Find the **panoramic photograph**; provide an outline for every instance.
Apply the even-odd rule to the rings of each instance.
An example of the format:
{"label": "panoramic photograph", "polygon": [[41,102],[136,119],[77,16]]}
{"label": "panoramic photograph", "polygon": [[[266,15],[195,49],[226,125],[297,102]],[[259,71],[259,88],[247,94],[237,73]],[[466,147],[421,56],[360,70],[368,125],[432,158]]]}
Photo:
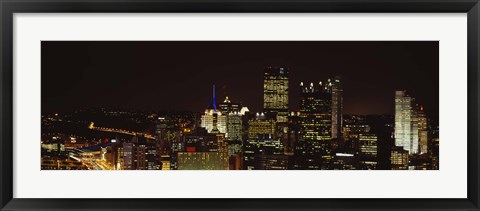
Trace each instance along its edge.
{"label": "panoramic photograph", "polygon": [[439,41],[41,41],[41,170],[439,170]]}

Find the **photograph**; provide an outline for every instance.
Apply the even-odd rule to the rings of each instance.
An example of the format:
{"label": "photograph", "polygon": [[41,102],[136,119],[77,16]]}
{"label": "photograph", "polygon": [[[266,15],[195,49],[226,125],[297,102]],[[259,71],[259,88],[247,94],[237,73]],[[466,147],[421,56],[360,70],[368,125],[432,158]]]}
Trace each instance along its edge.
{"label": "photograph", "polygon": [[265,41],[41,41],[41,170],[325,170],[439,170],[439,41]]}

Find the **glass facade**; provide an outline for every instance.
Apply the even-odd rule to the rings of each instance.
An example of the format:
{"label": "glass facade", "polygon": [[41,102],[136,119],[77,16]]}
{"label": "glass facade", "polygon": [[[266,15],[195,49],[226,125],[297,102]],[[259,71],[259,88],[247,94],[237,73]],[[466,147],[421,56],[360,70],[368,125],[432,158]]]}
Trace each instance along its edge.
{"label": "glass facade", "polygon": [[410,153],[408,154],[417,154],[419,151],[418,119],[418,114],[414,98],[409,95],[406,91],[396,91],[395,94],[395,145],[402,147]]}

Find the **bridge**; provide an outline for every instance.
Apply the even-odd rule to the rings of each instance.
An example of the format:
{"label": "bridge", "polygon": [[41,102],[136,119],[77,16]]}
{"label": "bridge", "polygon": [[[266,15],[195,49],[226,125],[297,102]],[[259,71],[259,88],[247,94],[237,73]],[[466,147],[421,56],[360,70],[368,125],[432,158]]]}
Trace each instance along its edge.
{"label": "bridge", "polygon": [[151,135],[146,133],[142,133],[138,132],[130,131],[122,129],[109,128],[103,127],[96,127],[94,126],[94,122],[91,122],[88,128],[92,130],[102,131],[107,132],[117,133],[129,135],[135,136],[136,135],[143,135],[145,138],[150,139],[155,139],[155,137]]}

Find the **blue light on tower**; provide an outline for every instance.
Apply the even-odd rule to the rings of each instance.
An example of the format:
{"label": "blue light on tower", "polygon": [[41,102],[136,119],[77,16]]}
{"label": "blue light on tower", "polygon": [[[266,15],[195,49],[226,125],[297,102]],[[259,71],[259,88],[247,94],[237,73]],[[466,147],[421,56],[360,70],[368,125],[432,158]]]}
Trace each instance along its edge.
{"label": "blue light on tower", "polygon": [[215,112],[216,110],[216,103],[215,88],[215,83],[213,86],[213,106]]}

